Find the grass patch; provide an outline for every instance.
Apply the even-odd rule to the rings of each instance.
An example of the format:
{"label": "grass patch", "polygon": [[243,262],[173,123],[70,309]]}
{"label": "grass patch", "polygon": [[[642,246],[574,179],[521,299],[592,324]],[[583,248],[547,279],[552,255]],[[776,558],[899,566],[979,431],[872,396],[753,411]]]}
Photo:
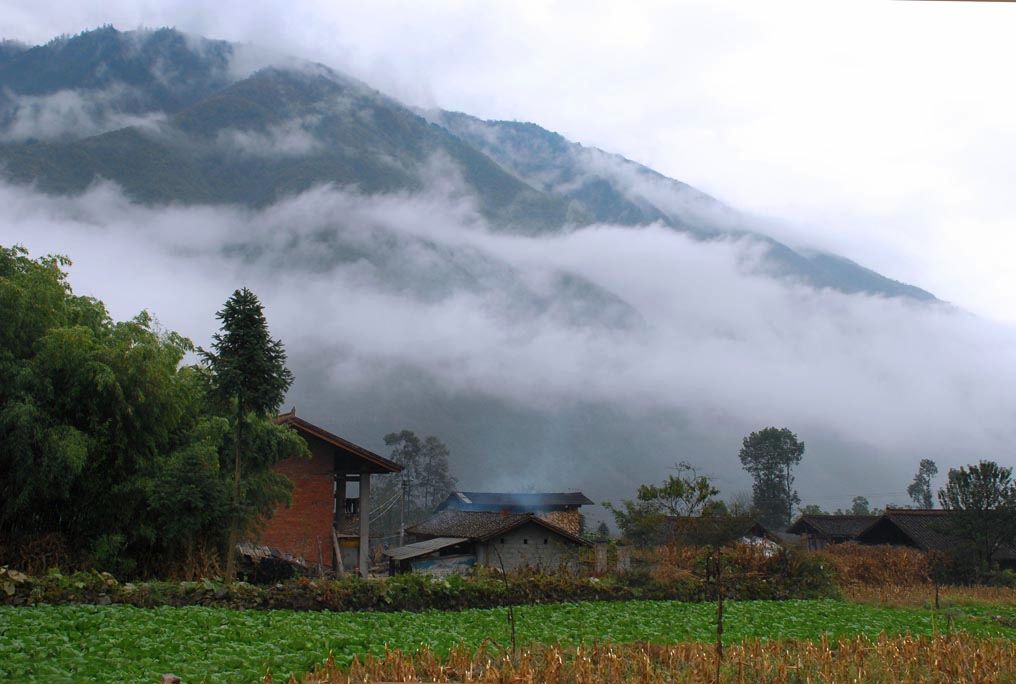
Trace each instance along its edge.
{"label": "grass patch", "polygon": [[[474,648],[490,637],[503,644],[509,639],[505,609],[493,609],[420,613],[249,611],[196,607],[142,609],[121,605],[79,606],[0,607],[0,680],[14,681],[81,682],[154,682],[162,672],[175,672],[187,682],[253,682],[269,668],[277,674],[309,671],[332,651],[338,664],[349,663],[354,655],[382,653],[387,647],[414,653],[423,645],[442,655],[458,644]],[[520,643],[580,644],[598,641],[668,643],[712,641],[715,607],[709,604],[634,601],[541,605],[516,608]],[[859,635],[874,638],[881,633],[927,635],[946,630],[945,616],[922,608],[892,608],[828,600],[760,601],[730,602],[726,608],[725,641],[838,638]],[[1016,606],[972,606],[952,615],[953,628],[978,636],[991,636],[1016,641]]]}

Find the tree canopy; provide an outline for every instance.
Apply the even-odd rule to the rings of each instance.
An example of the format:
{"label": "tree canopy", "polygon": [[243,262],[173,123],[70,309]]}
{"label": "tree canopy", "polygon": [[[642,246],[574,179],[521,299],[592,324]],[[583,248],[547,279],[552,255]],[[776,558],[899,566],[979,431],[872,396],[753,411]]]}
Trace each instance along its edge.
{"label": "tree canopy", "polygon": [[623,500],[619,507],[607,502],[603,505],[614,514],[616,523],[626,539],[638,544],[650,544],[662,542],[666,535],[665,524],[668,516],[690,517],[702,515],[707,508],[713,514],[726,514],[726,507],[713,499],[719,492],[706,477],[701,475],[689,464],[681,462],[674,466],[677,474],[671,475],[660,485],[644,484],[639,487],[635,500]]}
{"label": "tree canopy", "polygon": [[[233,449],[232,514],[226,551],[226,582],[233,581],[236,568],[236,544],[260,512],[259,504],[271,506],[289,493],[285,478],[270,469],[283,455],[273,449],[261,450],[255,448],[257,433],[253,421],[271,424],[294,378],[286,366],[286,356],[282,343],[271,338],[262,305],[254,293],[245,287],[234,292],[215,316],[222,322],[220,331],[213,336],[213,351],[200,350],[209,372],[211,395],[231,417]],[[245,474],[248,483],[255,479],[261,486],[246,492],[241,489]],[[264,502],[255,494],[271,493]]]}
{"label": "tree canopy", "polygon": [[419,437],[412,430],[403,430],[385,435],[385,445],[391,447],[390,458],[403,466],[402,478],[380,477],[375,496],[381,508],[377,513],[377,530],[382,534],[393,534],[398,533],[402,515],[407,526],[420,521],[430,515],[439,503],[445,499],[456,487],[457,481],[451,472],[449,461],[450,449],[436,436]]}
{"label": "tree canopy", "polygon": [[1013,481],[1011,468],[1003,467],[992,461],[981,461],[977,464],[949,470],[947,484],[939,491],[938,496],[942,508],[954,511],[949,518],[949,531],[966,541],[979,558],[983,565],[990,567],[996,554],[1002,547],[1016,547],[1016,485]]}
{"label": "tree canopy", "polygon": [[932,493],[931,484],[932,479],[938,474],[938,469],[934,461],[927,459],[921,459],[918,469],[912,482],[907,488],[907,493],[918,507],[929,509],[933,507],[934,503],[934,498]]}
{"label": "tree canopy", "polygon": [[795,506],[801,502],[793,486],[792,468],[802,460],[806,445],[798,440],[797,436],[787,428],[768,427],[744,437],[739,456],[743,467],[753,477],[753,507],[764,524],[779,528],[789,524]]}
{"label": "tree canopy", "polygon": [[[234,449],[229,416],[213,398],[211,373],[204,367],[183,363],[194,346],[182,335],[162,329],[146,311],[127,321],[113,321],[100,300],[74,295],[66,276],[67,258],[52,256],[32,259],[22,247],[0,247],[0,502],[0,562],[16,562],[25,546],[44,540],[58,551],[52,559],[68,565],[89,565],[128,576],[178,573],[202,563],[215,563],[223,547],[230,514],[229,462]],[[251,426],[251,451],[264,463],[307,449],[300,437],[261,418]],[[264,519],[289,493],[285,482],[259,475],[242,483],[251,505],[249,520]]]}

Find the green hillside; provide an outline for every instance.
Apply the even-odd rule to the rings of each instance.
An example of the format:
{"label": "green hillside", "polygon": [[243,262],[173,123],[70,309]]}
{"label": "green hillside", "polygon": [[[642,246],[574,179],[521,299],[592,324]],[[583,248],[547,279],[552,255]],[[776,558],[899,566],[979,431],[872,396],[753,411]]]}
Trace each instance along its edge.
{"label": "green hillside", "polygon": [[[357,81],[320,65],[293,60],[243,76],[234,68],[237,46],[165,30],[124,32],[105,27],[31,48],[9,41],[0,44],[0,171],[9,180],[56,194],[80,193],[99,180],[115,181],[135,201],[150,204],[237,204],[259,209],[319,185],[333,185],[367,194],[416,193],[438,186],[470,200],[497,231],[543,234],[595,223],[634,226],[659,223],[703,240],[741,238],[757,240],[767,248],[762,273],[844,292],[935,299],[929,292],[888,278],[841,257],[793,249],[755,230],[751,219],[710,196],[628,159],[576,143],[532,123],[481,120],[459,112],[417,112]],[[63,130],[33,129],[34,117],[41,119],[52,99],[78,108]],[[144,125],[118,125],[126,114],[154,117]],[[101,132],[74,124],[92,116]]]}

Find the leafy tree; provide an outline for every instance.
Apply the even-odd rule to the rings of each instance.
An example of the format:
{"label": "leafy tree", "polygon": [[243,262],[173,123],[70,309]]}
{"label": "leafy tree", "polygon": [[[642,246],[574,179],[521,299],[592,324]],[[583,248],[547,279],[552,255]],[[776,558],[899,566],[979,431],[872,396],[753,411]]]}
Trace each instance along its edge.
{"label": "leafy tree", "polygon": [[405,494],[404,510],[406,526],[411,525],[427,517],[456,487],[457,479],[452,475],[449,462],[450,450],[438,437],[430,436],[422,439],[409,429],[387,434],[384,438],[385,444],[391,447],[390,458],[403,466],[402,477],[377,477],[376,495],[372,496],[381,506],[374,514],[377,528],[383,534],[393,534],[398,532],[402,513],[402,498]]}
{"label": "leafy tree", "polygon": [[796,435],[787,428],[767,427],[744,438],[739,456],[743,466],[753,477],[753,505],[764,524],[776,527],[789,524],[794,506],[801,502],[793,486],[792,468],[802,460],[805,444],[797,439]]}
{"label": "leafy tree", "polygon": [[828,515],[828,512],[822,509],[819,505],[813,504],[808,504],[808,505],[801,507],[799,511],[801,515]]}
{"label": "leafy tree", "polygon": [[706,517],[730,517],[732,514],[730,509],[724,501],[717,499],[712,499],[704,505],[701,512],[701,516]]}
{"label": "leafy tree", "polygon": [[456,488],[457,480],[451,473],[448,459],[450,454],[448,447],[437,437],[429,436],[421,440],[414,432],[406,430],[390,433],[384,437],[385,444],[391,448],[391,459],[404,467],[403,476],[409,483],[408,503],[411,508],[430,512]]}
{"label": "leafy tree", "polygon": [[637,500],[622,500],[620,506],[616,506],[611,502],[603,502],[603,506],[612,513],[623,538],[629,542],[641,546],[645,546],[662,543],[666,536],[665,524],[666,516],[657,505],[636,499]]}
{"label": "leafy tree", "polygon": [[855,496],[852,501],[852,505],[850,511],[850,515],[861,516],[866,516],[872,514],[869,501],[864,496]]}
{"label": "leafy tree", "polygon": [[949,470],[947,484],[937,493],[941,507],[953,512],[947,525],[949,531],[966,541],[977,555],[983,566],[990,567],[997,552],[1004,547],[1016,545],[1016,486],[1012,478],[1012,469],[1000,466],[992,461],[980,461],[979,464]]}
{"label": "leafy tree", "polygon": [[[225,578],[227,582],[234,580],[236,569],[236,544],[245,530],[269,504],[265,502],[256,502],[244,496],[242,481],[245,467],[250,471],[246,478],[264,486],[249,488],[247,493],[264,491],[265,486],[282,494],[283,482],[271,474],[270,469],[282,454],[269,452],[274,458],[260,458],[264,452],[252,447],[258,434],[251,424],[252,419],[270,420],[277,412],[293,379],[285,364],[286,356],[282,342],[271,339],[261,303],[251,290],[244,288],[235,291],[216,315],[221,322],[220,331],[213,336],[212,351],[201,350],[201,354],[211,373],[211,394],[220,404],[230,410],[232,427],[232,517],[227,545]],[[268,496],[273,500],[280,496]]]}
{"label": "leafy tree", "polygon": [[921,459],[919,466],[912,483],[907,488],[907,493],[919,508],[931,509],[934,505],[934,500],[931,488],[931,481],[938,473],[938,469],[934,461],[927,459]]}
{"label": "leafy tree", "polygon": [[[64,269],[70,262],[62,257],[30,258],[22,247],[0,248],[0,553],[10,553],[0,564],[13,561],[15,551],[43,538],[63,544],[63,562],[113,571],[122,576],[184,574],[213,569],[232,519],[230,465],[234,452],[233,427],[221,404],[210,396],[213,376],[208,368],[182,364],[193,345],[175,332],[163,331],[146,311],[122,323],[113,321],[100,301],[72,294]],[[306,453],[306,445],[294,432],[252,414],[245,438],[250,463],[269,464],[291,454]],[[288,481],[257,466],[241,484],[252,517],[266,517],[288,494]]]}
{"label": "leafy tree", "polygon": [[[152,483],[160,478],[167,458],[195,441],[201,409],[202,385],[193,369],[179,365],[192,346],[183,336],[159,330],[150,315],[143,312],[130,321],[113,322],[100,301],[73,295],[63,268],[71,264],[65,257],[30,258],[22,247],[0,248],[0,445],[0,541],[15,547],[40,537],[60,538],[77,559],[124,574],[142,573],[164,561],[169,551],[194,530],[160,526]],[[214,528],[214,509],[204,512],[201,524]]]}
{"label": "leafy tree", "polygon": [[645,545],[662,542],[666,532],[664,528],[667,516],[692,516],[701,514],[719,492],[711,483],[707,477],[699,475],[695,469],[683,461],[675,466],[676,475],[671,475],[660,485],[644,484],[639,487],[635,500],[623,500],[619,508],[608,502],[603,505],[611,511],[623,536],[634,543]]}
{"label": "leafy tree", "polygon": [[610,535],[610,530],[606,522],[601,521],[597,527],[596,536],[599,539],[604,540],[609,539]]}
{"label": "leafy tree", "polygon": [[683,461],[673,466],[678,474],[669,476],[661,486],[648,484],[640,486],[637,496],[640,501],[656,505],[664,514],[674,516],[693,516],[701,514],[703,507],[720,492],[711,483],[707,477],[699,475],[695,468]]}

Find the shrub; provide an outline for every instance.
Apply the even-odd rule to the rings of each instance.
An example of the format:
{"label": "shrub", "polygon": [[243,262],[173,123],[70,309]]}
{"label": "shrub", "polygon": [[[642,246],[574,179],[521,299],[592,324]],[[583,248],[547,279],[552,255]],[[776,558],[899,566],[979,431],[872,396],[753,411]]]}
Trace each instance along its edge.
{"label": "shrub", "polygon": [[[0,603],[19,605],[84,603],[89,604],[128,604],[140,607],[199,605],[239,608],[284,608],[298,610],[380,611],[485,608],[503,605],[605,600],[618,601],[639,599],[693,601],[710,600],[716,595],[711,579],[702,573],[677,573],[670,577],[658,577],[646,569],[602,577],[584,577],[563,573],[520,572],[509,575],[507,593],[503,578],[493,570],[481,569],[467,577],[433,578],[425,575],[407,574],[368,582],[354,576],[337,579],[296,579],[261,587],[239,581],[229,585],[211,580],[173,582],[165,581],[122,583],[110,574],[92,571],[63,575],[56,570],[44,576],[30,576],[0,567]],[[837,594],[831,573],[816,561],[791,555],[764,561],[737,552],[727,559],[723,592],[730,598],[767,599],[830,597]]]}

